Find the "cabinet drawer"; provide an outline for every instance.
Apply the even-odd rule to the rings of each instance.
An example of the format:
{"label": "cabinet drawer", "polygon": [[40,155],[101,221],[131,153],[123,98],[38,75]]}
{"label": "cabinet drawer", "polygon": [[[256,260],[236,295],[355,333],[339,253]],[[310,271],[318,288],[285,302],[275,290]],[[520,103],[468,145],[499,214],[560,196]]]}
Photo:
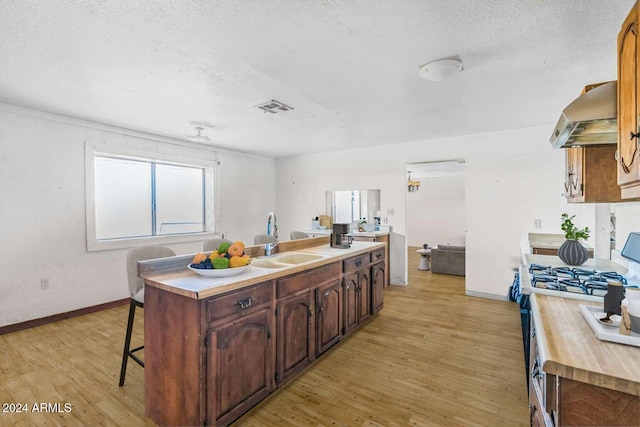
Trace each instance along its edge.
{"label": "cabinet drawer", "polygon": [[370,263],[370,253],[366,253],[361,255],[350,258],[343,261],[343,272],[346,273],[352,272],[360,269],[364,267]]}
{"label": "cabinet drawer", "polygon": [[385,250],[386,249],[382,248],[371,252],[371,262],[374,263],[381,262],[379,261],[384,261],[385,255]]}
{"label": "cabinet drawer", "polygon": [[215,321],[231,315],[237,314],[254,308],[263,304],[270,302],[272,298],[272,291],[271,282],[266,282],[249,288],[236,291],[222,296],[210,298],[206,302],[206,316],[207,322]]}
{"label": "cabinet drawer", "polygon": [[290,295],[306,289],[310,289],[316,286],[336,279],[340,277],[340,266],[339,261],[310,271],[297,274],[291,276],[277,281],[277,297],[280,298],[284,296]]}

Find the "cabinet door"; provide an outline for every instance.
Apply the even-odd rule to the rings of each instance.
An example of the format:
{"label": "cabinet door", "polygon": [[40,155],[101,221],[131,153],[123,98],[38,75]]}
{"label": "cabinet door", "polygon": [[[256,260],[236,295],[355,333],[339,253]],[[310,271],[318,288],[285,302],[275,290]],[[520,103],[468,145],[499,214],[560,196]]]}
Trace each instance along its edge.
{"label": "cabinet door", "polygon": [[624,23],[618,36],[618,169],[618,183],[622,189],[622,198],[638,197],[640,192],[640,172],[638,154],[638,138],[631,135],[638,133],[638,98],[637,94],[638,88],[637,80],[638,52],[638,17],[637,6],[634,6]]}
{"label": "cabinet door", "polygon": [[271,331],[272,317],[271,306],[262,310],[242,318],[228,325],[207,331],[207,399],[210,403],[207,407],[207,418],[211,425],[223,425],[234,420],[263,399],[274,389],[273,376],[274,365],[272,335]]}
{"label": "cabinet door", "polygon": [[366,320],[372,316],[371,298],[372,290],[370,277],[372,276],[369,268],[359,271],[358,291],[358,323]]}
{"label": "cabinet door", "polygon": [[335,344],[340,340],[342,323],[342,289],[340,281],[337,280],[333,282],[316,289],[316,355],[319,355]]}
{"label": "cabinet door", "polygon": [[372,266],[372,308],[373,314],[378,313],[383,307],[383,299],[385,279],[385,263],[379,263]]}
{"label": "cabinet door", "polygon": [[344,323],[343,334],[347,334],[358,325],[358,282],[359,279],[358,272],[354,272],[346,275],[345,274],[343,286],[344,310]]}
{"label": "cabinet door", "polygon": [[277,332],[277,364],[276,381],[280,383],[291,377],[308,365],[315,359],[314,348],[313,300],[311,291],[305,293],[292,297],[278,303],[276,312]]}

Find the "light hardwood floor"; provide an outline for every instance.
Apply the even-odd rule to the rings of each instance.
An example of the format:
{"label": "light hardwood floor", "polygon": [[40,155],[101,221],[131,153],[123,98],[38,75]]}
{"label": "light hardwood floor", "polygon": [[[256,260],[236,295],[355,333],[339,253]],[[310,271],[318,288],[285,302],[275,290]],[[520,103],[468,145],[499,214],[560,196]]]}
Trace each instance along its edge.
{"label": "light hardwood floor", "polygon": [[[409,286],[386,288],[384,308],[377,317],[235,423],[239,426],[522,426],[528,425],[528,405],[518,306],[513,303],[464,296],[464,278],[418,271],[416,248],[409,248]],[[83,425],[132,426],[153,425],[144,415],[144,377],[142,368],[130,362],[125,387],[117,387],[128,307],[121,307],[27,330],[0,336],[0,404],[27,403],[29,413],[0,413],[0,425],[78,426]],[[31,413],[34,403],[71,404],[70,413]],[[141,314],[134,329],[134,342],[141,342],[143,326]]]}

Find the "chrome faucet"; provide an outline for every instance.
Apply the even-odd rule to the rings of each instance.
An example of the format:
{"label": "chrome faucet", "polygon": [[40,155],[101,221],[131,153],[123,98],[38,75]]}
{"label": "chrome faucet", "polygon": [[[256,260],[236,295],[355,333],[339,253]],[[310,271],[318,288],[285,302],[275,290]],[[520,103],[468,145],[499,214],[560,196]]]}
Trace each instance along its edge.
{"label": "chrome faucet", "polygon": [[265,256],[268,257],[272,256],[272,251],[277,245],[277,243],[266,243],[265,246]]}
{"label": "chrome faucet", "polygon": [[267,223],[267,230],[266,234],[275,238],[279,237],[278,236],[277,231],[276,220],[276,216],[274,212],[270,212],[268,216]]}

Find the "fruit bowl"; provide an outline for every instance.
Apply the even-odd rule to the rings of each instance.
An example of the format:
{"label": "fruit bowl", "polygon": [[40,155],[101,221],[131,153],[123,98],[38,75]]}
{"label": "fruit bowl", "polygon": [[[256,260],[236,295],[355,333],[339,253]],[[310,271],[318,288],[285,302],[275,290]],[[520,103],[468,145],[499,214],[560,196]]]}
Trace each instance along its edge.
{"label": "fruit bowl", "polygon": [[188,264],[188,269],[202,276],[207,277],[225,277],[237,275],[247,271],[252,265],[248,265],[240,267],[221,269],[200,269],[191,267],[192,264]]}

